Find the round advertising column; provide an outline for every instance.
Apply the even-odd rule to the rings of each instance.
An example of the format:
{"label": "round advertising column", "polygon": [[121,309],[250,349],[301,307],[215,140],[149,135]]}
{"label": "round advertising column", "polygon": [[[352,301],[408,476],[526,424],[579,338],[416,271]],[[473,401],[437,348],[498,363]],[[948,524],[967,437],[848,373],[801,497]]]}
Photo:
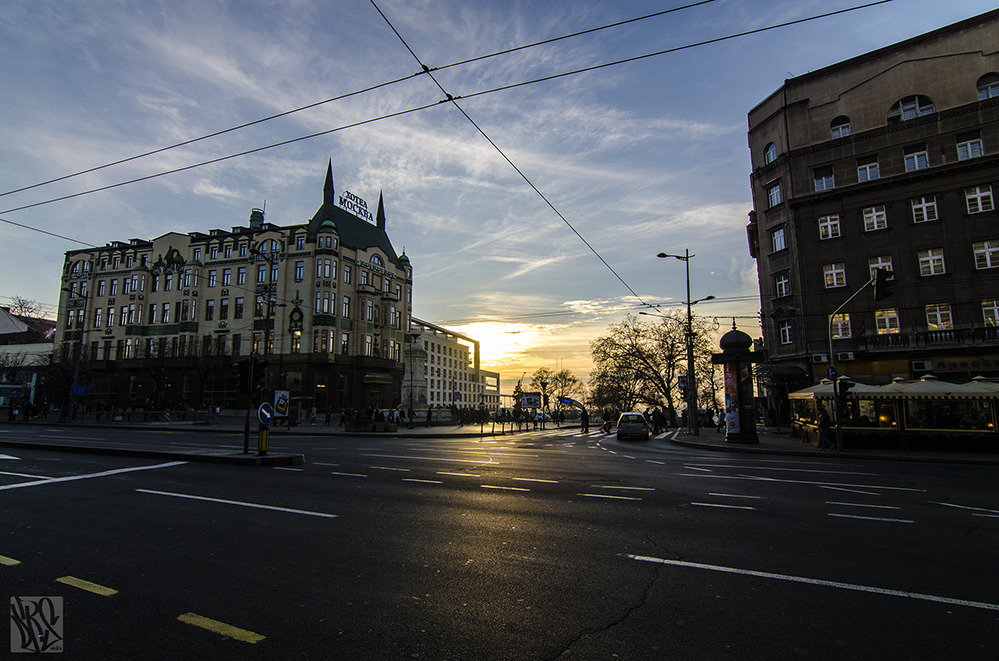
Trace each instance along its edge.
{"label": "round advertising column", "polygon": [[756,413],[753,395],[752,364],[756,358],[751,350],[753,342],[749,335],[736,329],[733,324],[733,329],[724,335],[720,341],[721,354],[712,354],[712,363],[723,365],[724,375],[726,442],[739,443],[759,443],[756,427]]}

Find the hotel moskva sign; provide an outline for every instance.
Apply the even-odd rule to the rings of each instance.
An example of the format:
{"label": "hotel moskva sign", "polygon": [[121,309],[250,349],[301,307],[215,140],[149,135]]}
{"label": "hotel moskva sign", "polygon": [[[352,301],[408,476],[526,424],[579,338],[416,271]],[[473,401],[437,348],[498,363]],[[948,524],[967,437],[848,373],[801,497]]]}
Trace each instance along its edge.
{"label": "hotel moskva sign", "polygon": [[346,190],[339,198],[338,206],[369,222],[374,222],[374,218],[368,209],[366,201],[358,196]]}

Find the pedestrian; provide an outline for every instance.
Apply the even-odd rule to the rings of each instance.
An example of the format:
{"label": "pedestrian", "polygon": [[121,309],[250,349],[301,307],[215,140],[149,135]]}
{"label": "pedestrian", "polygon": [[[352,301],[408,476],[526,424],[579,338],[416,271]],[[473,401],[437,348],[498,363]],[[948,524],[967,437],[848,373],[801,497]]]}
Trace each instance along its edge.
{"label": "pedestrian", "polygon": [[836,448],[830,437],[830,418],[824,406],[820,405],[819,407],[817,425],[818,423],[818,447],[820,451],[835,450]]}
{"label": "pedestrian", "polygon": [[589,433],[589,415],[586,409],[584,408],[581,413],[581,433]]}
{"label": "pedestrian", "polygon": [[718,409],[717,416],[715,421],[716,427],[716,433],[719,433],[725,430],[726,424],[726,413],[724,409]]}

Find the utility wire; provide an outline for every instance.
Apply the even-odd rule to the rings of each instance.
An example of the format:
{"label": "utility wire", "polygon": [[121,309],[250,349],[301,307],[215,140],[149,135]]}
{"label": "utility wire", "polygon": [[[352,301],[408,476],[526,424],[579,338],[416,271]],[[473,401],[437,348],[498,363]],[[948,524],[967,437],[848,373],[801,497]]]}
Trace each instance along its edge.
{"label": "utility wire", "polygon": [[[438,101],[323,131],[182,167],[34,203],[4,210],[0,213],[8,213],[41,206],[156,178],[255,153],[378,121],[419,111],[461,98],[472,98],[527,85],[534,84],[652,57],[725,40],[775,29],[886,3],[894,0],[879,0],[873,2],[806,18],[664,50],[535,79],[475,92],[464,96],[446,98]],[[1,222],[87,245],[92,245],[79,240],[61,236],[38,228],[14,222],[0,217]],[[90,172],[113,164],[109,164],[86,170]],[[51,181],[66,179],[77,175],[67,175]],[[43,183],[17,190],[25,190],[43,185]],[[167,147],[149,153],[165,152]],[[140,157],[136,156],[120,161],[125,162]],[[181,144],[196,142],[199,138]],[[216,132],[221,134],[233,129]],[[248,125],[266,120],[258,120]],[[419,73],[430,72],[428,69]]]}
{"label": "utility wire", "polygon": [[431,79],[445,96],[454,106],[482,136],[499,154],[541,198],[567,226],[625,287],[629,292],[644,305],[648,305],[641,297],[579,232],[549,199],[533,182],[509,157],[503,150],[468,114],[451,94],[447,92],[431,71],[416,54],[385,14],[381,10],[374,0],[368,0],[384,20],[417,62],[428,74]]}
{"label": "utility wire", "polygon": [[[129,162],[239,130],[326,104],[397,84],[425,74],[424,69],[412,74],[302,106],[184,141],[55,178],[27,186],[0,193],[0,197],[29,190]],[[432,69],[436,71],[460,66],[523,50],[652,18],[716,1],[714,0],[702,0],[694,3],[560,36],[487,54],[440,66]]]}

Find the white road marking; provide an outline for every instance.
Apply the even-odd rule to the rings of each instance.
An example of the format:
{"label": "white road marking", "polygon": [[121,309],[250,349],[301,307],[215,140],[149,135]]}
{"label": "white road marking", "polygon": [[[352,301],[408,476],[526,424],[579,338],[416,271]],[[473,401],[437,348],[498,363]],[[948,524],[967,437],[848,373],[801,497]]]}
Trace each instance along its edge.
{"label": "white road marking", "polygon": [[621,496],[605,494],[578,493],[577,495],[586,497],[618,500],[637,501],[643,500],[641,498]]}
{"label": "white road marking", "polygon": [[873,504],[832,501],[826,501],[826,504],[831,505],[872,508],[883,509],[899,510],[902,508],[895,506],[881,505]]}
{"label": "white road marking", "polygon": [[451,472],[439,471],[435,474],[441,475],[463,477],[478,478],[482,476],[478,474],[474,474]]}
{"label": "white road marking", "polygon": [[369,466],[368,469],[379,470],[391,471],[404,472],[411,472],[411,469],[405,468],[392,467],[376,466]]}
{"label": "white road marking", "polygon": [[[714,464],[706,464],[716,468],[731,468],[745,470],[747,469],[758,470],[796,472],[851,475],[868,475],[866,476],[878,475],[878,473],[851,471],[843,471],[795,468],[787,468],[753,465],[736,465]],[[694,468],[700,464],[693,462],[683,464],[687,468]]]}
{"label": "white road marking", "polygon": [[655,488],[642,487],[628,486],[604,485],[591,485],[591,488],[603,489],[618,490],[650,491],[655,491]]}
{"label": "white road marking", "polygon": [[709,472],[714,472],[710,469],[702,468],[694,466],[691,466],[685,465],[684,468],[689,469],[701,471],[711,473]]}
{"label": "white road marking", "polygon": [[0,460],[20,460],[20,458],[19,457],[11,456],[13,455],[0,454]]}
{"label": "white road marking", "polygon": [[512,480],[517,481],[532,482],[554,484],[558,484],[559,482],[558,480],[554,480],[534,478],[529,478],[513,477]]}
{"label": "white road marking", "polygon": [[999,611],[999,604],[972,601],[904,591],[796,576],[729,567],[651,557],[627,554],[623,556],[631,559],[646,562],[748,576],[793,582],[825,587],[856,591],[928,601],[950,605],[963,606],[988,610]]}
{"label": "white road marking", "polygon": [[274,467],[275,470],[281,470],[288,471],[301,472],[305,470],[301,468],[285,467]]}
{"label": "white road marking", "polygon": [[332,472],[329,474],[333,475],[359,477],[367,478],[368,476],[364,474],[353,473],[349,472]]}
{"label": "white road marking", "polygon": [[802,480],[795,480],[745,475],[732,476],[718,475],[690,474],[681,473],[680,476],[701,478],[706,479],[725,479],[780,483],[810,485],[829,488],[840,487],[861,487],[871,489],[881,489],[898,491],[921,492],[925,492],[925,490],[916,488],[888,486],[882,485],[856,485],[845,483],[832,483]]}
{"label": "white road marking", "polygon": [[0,490],[5,490],[44,485],[61,482],[103,477],[130,472],[156,469],[183,465],[187,463],[183,461],[177,461],[153,465],[117,469],[87,474],[68,476],[56,478],[45,478],[37,481],[20,483],[0,486]]}
{"label": "white road marking", "polygon": [[933,504],[941,505],[943,506],[961,509],[971,510],[993,514],[999,514],[999,510],[990,509],[979,507],[957,505],[957,504],[948,503],[933,501],[927,501]]}
{"label": "white road marking", "polygon": [[206,497],[179,493],[142,489],[136,489],[137,492],[188,499],[218,503],[261,509],[306,515],[327,518],[337,518],[339,515],[326,513],[267,505],[231,500]]}
{"label": "white road marking", "polygon": [[323,466],[338,467],[341,465],[337,463],[310,462],[316,465]]}
{"label": "white road marking", "polygon": [[708,495],[720,497],[742,498],[747,499],[760,499],[762,496],[753,495],[749,495],[729,494],[725,493],[709,492]]}
{"label": "white road marking", "polygon": [[50,480],[55,478],[39,475],[19,473],[14,472],[0,471],[0,475],[5,475],[15,477],[22,477],[40,479]]}
{"label": "white road marking", "polygon": [[660,465],[665,465],[666,462],[659,461],[655,460],[648,460],[647,458],[646,462],[649,463]]}
{"label": "white road marking", "polygon": [[828,516],[853,519],[886,522],[890,522],[907,523],[911,524],[916,522],[913,520],[889,518],[870,517],[833,513],[828,513]]}
{"label": "white road marking", "polygon": [[691,502],[690,504],[695,506],[710,507],[731,509],[752,510],[756,511],[756,507],[719,504],[711,503]]}
{"label": "white road marking", "polygon": [[431,484],[443,484],[443,481],[411,478],[403,478],[402,481],[407,482],[411,482]]}
{"label": "white road marking", "polygon": [[882,494],[874,492],[860,490],[829,486],[823,486],[819,488],[859,494],[864,495],[878,496]]}
{"label": "white road marking", "polygon": [[366,454],[362,456],[381,458],[403,459],[423,461],[432,461],[477,464],[490,464],[495,463],[488,457],[484,460],[474,460],[451,458],[427,457],[405,456],[395,455]]}
{"label": "white road marking", "polygon": [[479,486],[482,488],[489,489],[506,490],[526,492],[531,490],[526,488],[504,486],[490,485],[486,485],[484,484]]}

